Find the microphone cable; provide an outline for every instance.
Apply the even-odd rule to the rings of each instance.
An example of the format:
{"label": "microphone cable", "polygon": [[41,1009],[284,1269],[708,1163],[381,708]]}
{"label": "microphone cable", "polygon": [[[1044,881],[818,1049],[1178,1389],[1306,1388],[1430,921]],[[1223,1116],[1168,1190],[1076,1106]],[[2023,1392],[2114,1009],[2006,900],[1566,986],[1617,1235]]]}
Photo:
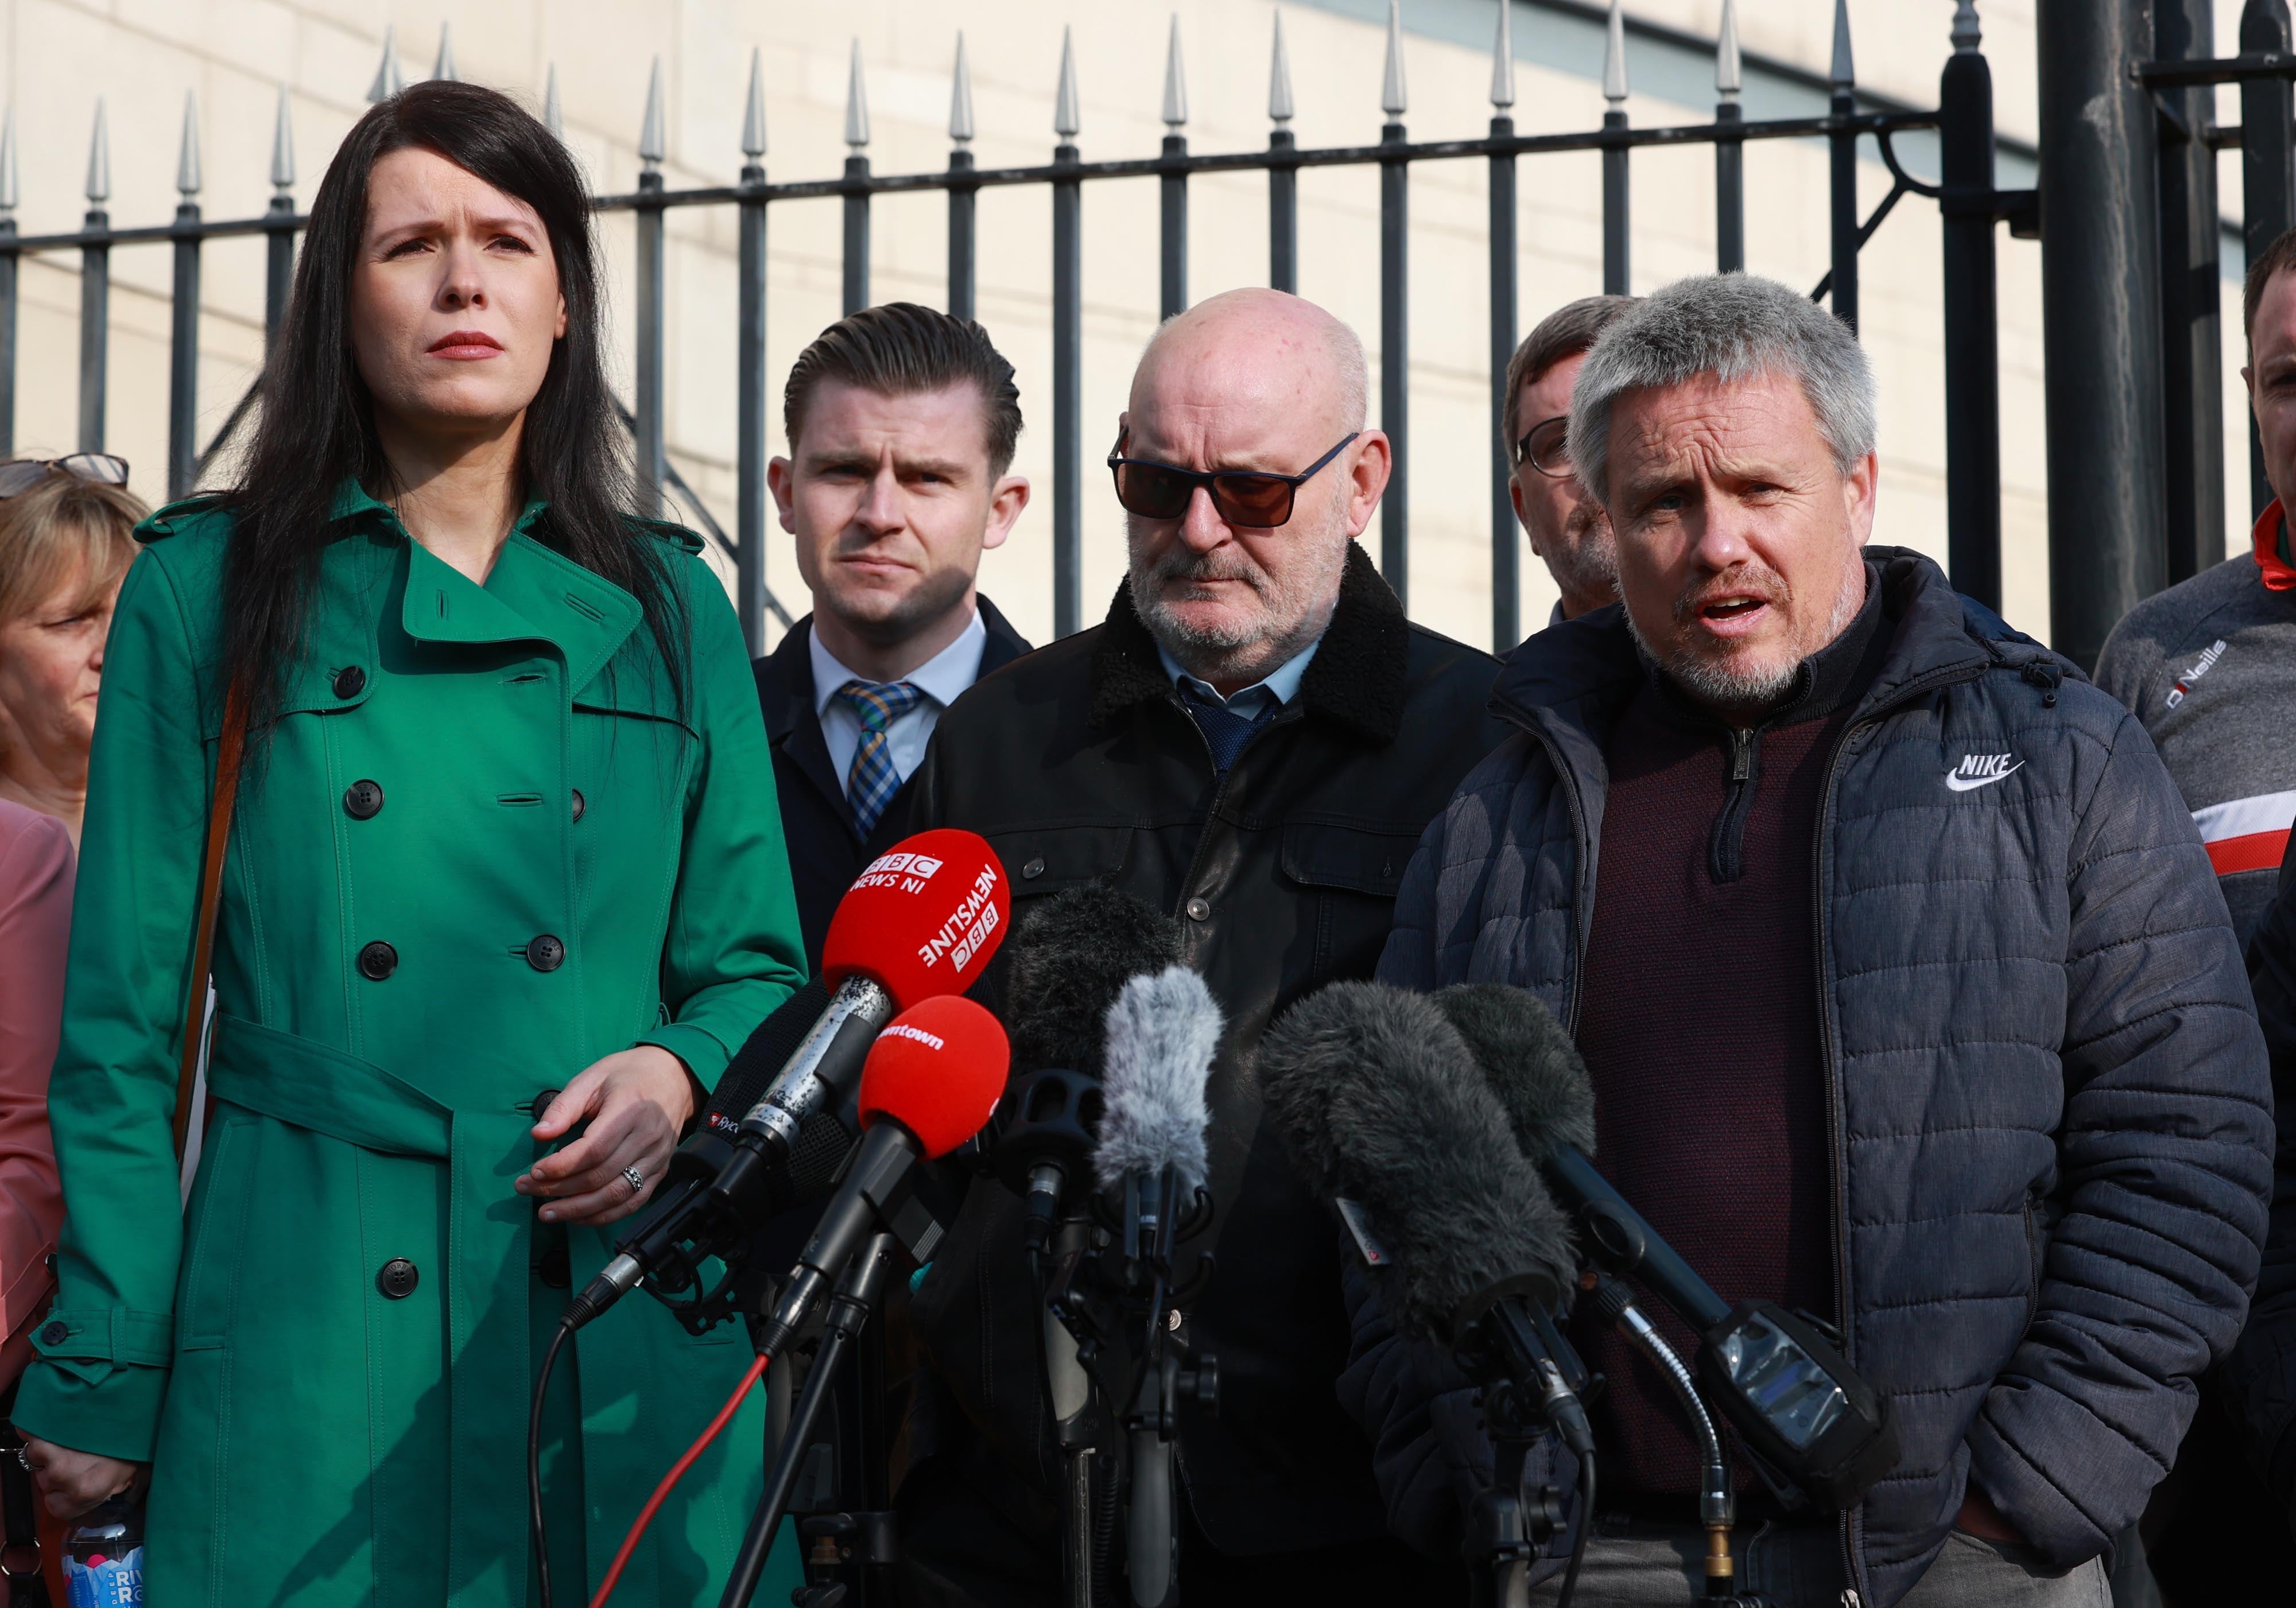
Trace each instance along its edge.
{"label": "microphone cable", "polygon": [[526,1451],[526,1470],[529,1487],[530,1541],[535,1557],[539,1608],[554,1608],[545,1519],[539,1474],[539,1457],[543,1410],[547,1386],[561,1351],[576,1327],[570,1317],[562,1319],[544,1357],[531,1400]]}
{"label": "microphone cable", "polygon": [[762,1376],[771,1359],[767,1354],[759,1352],[712,1422],[659,1483],[623,1540],[597,1593],[592,1598],[588,1608],[604,1608],[639,1540],[676,1484],[726,1426],[740,1407],[750,1387]]}
{"label": "microphone cable", "polygon": [[1580,1520],[1556,1602],[1556,1608],[1570,1608],[1594,1523],[1596,1482],[1595,1458],[1591,1449],[1580,1453],[1578,1458],[1578,1475],[1580,1503]]}

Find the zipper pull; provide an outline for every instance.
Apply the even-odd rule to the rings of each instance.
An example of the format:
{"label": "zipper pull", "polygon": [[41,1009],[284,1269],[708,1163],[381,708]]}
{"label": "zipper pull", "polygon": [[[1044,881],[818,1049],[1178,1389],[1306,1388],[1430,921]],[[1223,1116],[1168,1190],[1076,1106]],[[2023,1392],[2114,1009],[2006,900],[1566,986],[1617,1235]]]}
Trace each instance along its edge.
{"label": "zipper pull", "polygon": [[1753,734],[1751,729],[1735,729],[1733,733],[1734,754],[1731,781],[1740,783],[1747,781],[1751,776],[1751,754]]}

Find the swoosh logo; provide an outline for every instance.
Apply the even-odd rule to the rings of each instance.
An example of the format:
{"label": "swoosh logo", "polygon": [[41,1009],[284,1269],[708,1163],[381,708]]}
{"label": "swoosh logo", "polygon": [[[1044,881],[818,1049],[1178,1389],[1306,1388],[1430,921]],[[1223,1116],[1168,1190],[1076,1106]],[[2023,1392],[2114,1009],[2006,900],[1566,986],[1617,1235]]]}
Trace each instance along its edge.
{"label": "swoosh logo", "polygon": [[1957,792],[1964,792],[1997,783],[2021,767],[2024,761],[2021,760],[2006,769],[1993,775],[1972,777],[1949,773],[1945,779],[1948,788]]}

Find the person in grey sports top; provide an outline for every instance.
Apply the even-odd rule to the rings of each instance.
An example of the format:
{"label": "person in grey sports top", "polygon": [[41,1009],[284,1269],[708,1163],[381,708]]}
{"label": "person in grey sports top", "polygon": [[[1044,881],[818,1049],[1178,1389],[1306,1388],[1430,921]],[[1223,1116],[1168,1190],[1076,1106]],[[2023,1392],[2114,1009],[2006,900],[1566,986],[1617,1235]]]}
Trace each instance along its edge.
{"label": "person in grey sports top", "polygon": [[2251,548],[2146,600],[2130,611],[2111,634],[2096,665],[2095,683],[2137,715],[2194,814],[2244,949],[2271,903],[2296,807],[2296,564],[2284,521],[2284,502],[2296,492],[2296,431],[2272,428],[2274,414],[2296,414],[2296,230],[2283,235],[2251,267],[2243,297],[2251,365],[2243,373],[2261,431],[2267,474],[2276,496],[2254,524]]}

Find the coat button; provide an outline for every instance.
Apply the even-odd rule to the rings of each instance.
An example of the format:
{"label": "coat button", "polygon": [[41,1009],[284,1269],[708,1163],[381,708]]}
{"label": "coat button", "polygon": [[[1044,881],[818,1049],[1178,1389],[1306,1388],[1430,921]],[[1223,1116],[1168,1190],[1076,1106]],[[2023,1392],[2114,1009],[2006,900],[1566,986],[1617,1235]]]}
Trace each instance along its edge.
{"label": "coat button", "polygon": [[1041,875],[1045,870],[1046,863],[1041,856],[1028,860],[1021,868],[1021,874],[1024,880],[1032,880]]}
{"label": "coat button", "polygon": [[1201,897],[1189,898],[1185,906],[1185,914],[1193,921],[1201,922],[1209,920],[1212,909],[1208,901]]}
{"label": "coat button", "polygon": [[343,804],[346,813],[355,819],[364,821],[371,818],[380,811],[384,802],[383,789],[374,781],[363,779],[353,783],[344,794]]}
{"label": "coat button", "polygon": [[362,975],[372,980],[384,980],[395,972],[398,958],[394,948],[387,942],[377,940],[364,946],[358,953],[357,966]]}
{"label": "coat button", "polygon": [[51,1346],[60,1345],[70,1337],[70,1331],[67,1325],[60,1320],[45,1325],[40,1331],[38,1337],[42,1343]]}
{"label": "coat button", "polygon": [[586,805],[584,796],[578,788],[571,792],[571,819],[578,823],[586,812]]}
{"label": "coat button", "polygon": [[570,1259],[569,1246],[562,1237],[543,1251],[536,1266],[537,1276],[545,1287],[554,1291],[562,1291],[570,1288]]}
{"label": "coat button", "polygon": [[565,946],[558,937],[545,933],[529,940],[526,948],[526,956],[530,965],[537,971],[545,972],[554,971],[561,965],[565,956]]}
{"label": "coat button", "polygon": [[340,669],[333,678],[332,688],[337,698],[346,700],[357,697],[365,688],[366,682],[365,673],[362,668],[355,665]]}
{"label": "coat button", "polygon": [[412,1261],[403,1258],[393,1258],[384,1264],[376,1276],[376,1284],[381,1294],[390,1300],[402,1300],[411,1294],[419,1284],[419,1270]]}

